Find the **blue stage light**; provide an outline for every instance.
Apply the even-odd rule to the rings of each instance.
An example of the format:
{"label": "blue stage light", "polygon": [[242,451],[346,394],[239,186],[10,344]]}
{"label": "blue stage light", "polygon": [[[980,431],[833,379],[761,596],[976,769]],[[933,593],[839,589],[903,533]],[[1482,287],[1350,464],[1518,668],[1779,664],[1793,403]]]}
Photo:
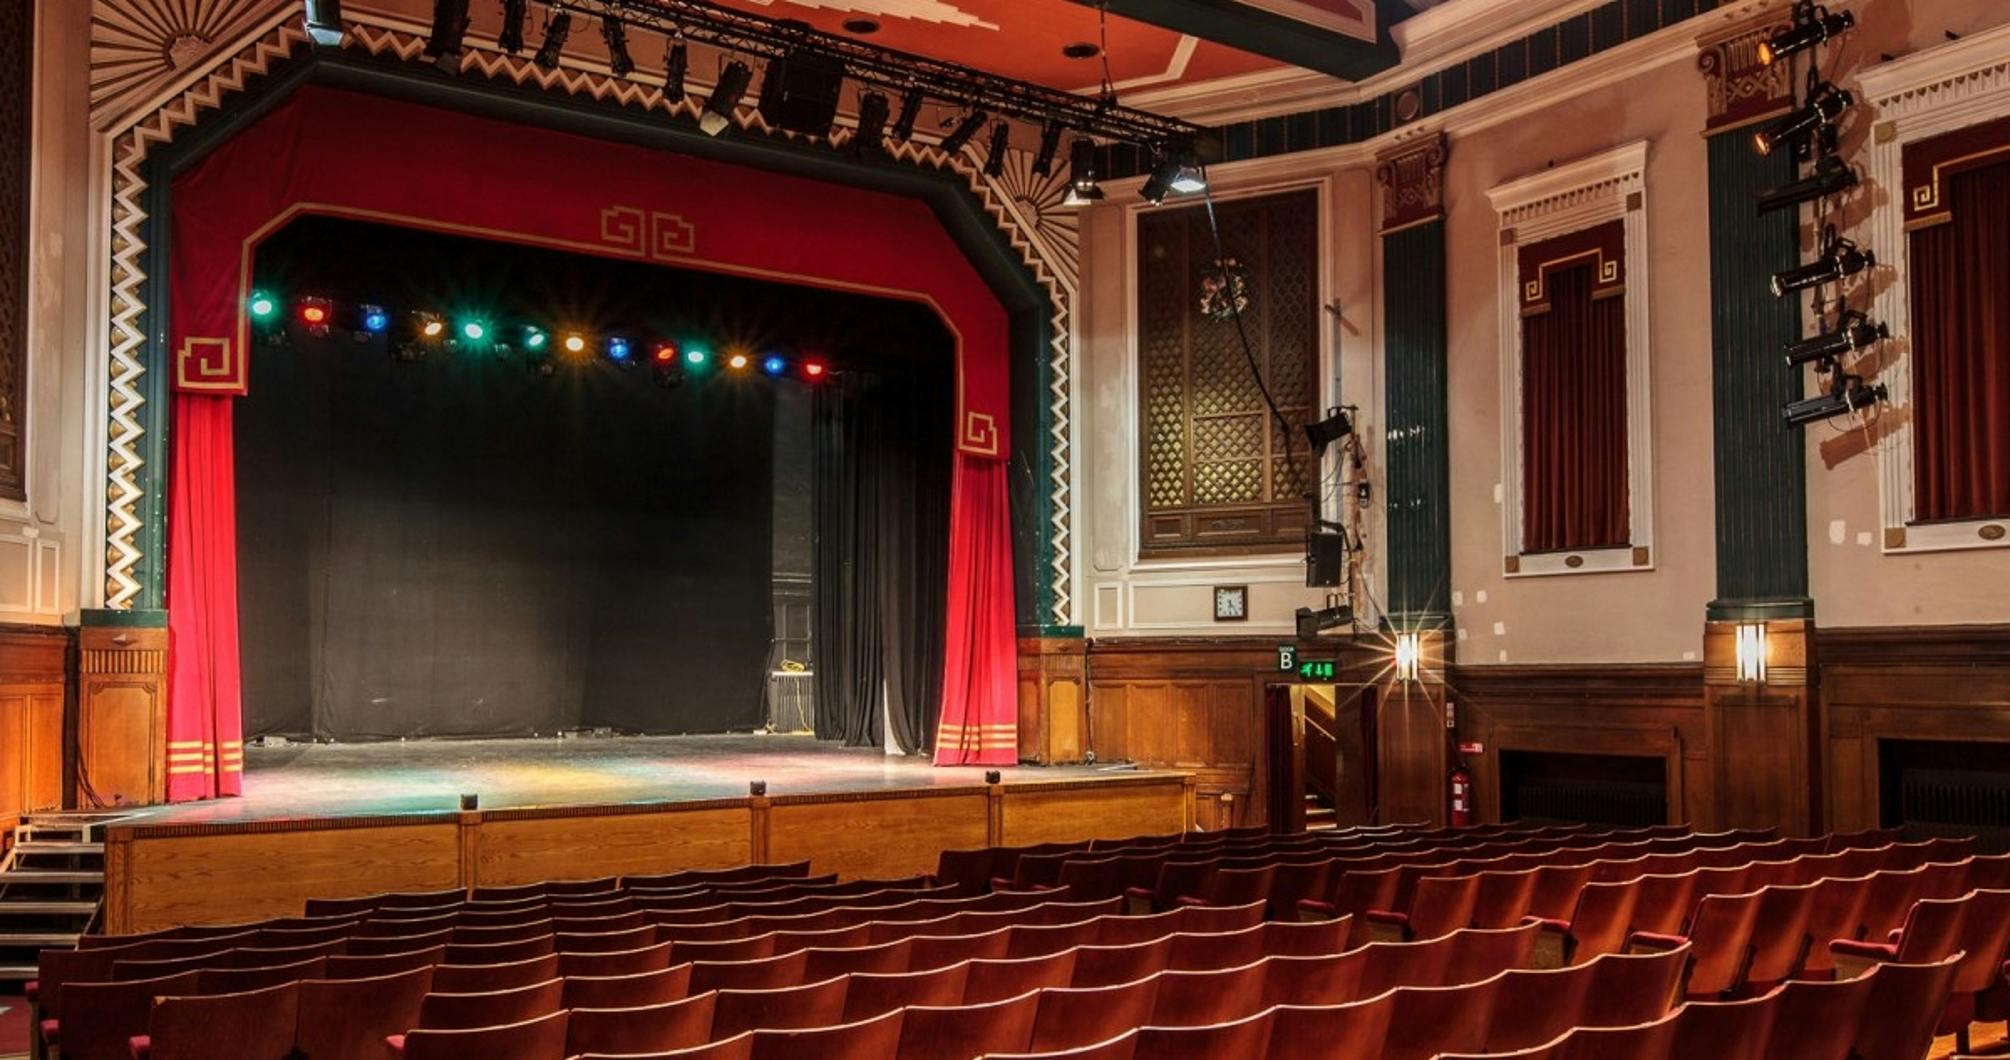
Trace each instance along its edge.
{"label": "blue stage light", "polygon": [[765,373],[771,375],[780,375],[787,369],[786,361],[778,355],[770,355],[762,362],[762,368]]}
{"label": "blue stage light", "polygon": [[387,329],[390,321],[387,311],[380,306],[364,305],[361,309],[361,322],[364,330],[373,333],[382,333]]}
{"label": "blue stage light", "polygon": [[608,356],[613,360],[619,362],[626,362],[631,355],[632,349],[628,340],[621,337],[615,337],[608,340],[607,348]]}

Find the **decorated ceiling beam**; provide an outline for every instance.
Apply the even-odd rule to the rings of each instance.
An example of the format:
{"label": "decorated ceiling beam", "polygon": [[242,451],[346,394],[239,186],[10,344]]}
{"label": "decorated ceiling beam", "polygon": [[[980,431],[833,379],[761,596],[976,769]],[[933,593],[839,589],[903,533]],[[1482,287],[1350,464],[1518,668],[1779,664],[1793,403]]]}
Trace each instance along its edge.
{"label": "decorated ceiling beam", "polygon": [[[1108,12],[1346,80],[1355,82],[1396,65],[1400,54],[1388,35],[1388,25],[1412,12],[1401,0],[1106,0]],[[1105,6],[1105,0],[1075,0],[1089,7]]]}

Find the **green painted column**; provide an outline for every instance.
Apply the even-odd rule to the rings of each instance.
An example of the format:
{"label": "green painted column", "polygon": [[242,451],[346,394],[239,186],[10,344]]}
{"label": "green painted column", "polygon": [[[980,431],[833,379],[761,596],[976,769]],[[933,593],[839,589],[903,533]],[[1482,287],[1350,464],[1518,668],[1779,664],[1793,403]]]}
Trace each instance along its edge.
{"label": "green painted column", "polygon": [[1447,349],[1444,221],[1440,217],[1390,232],[1383,239],[1383,306],[1385,330],[1388,598],[1384,607],[1393,622],[1406,629],[1445,624],[1449,616],[1449,483],[1447,429]]}

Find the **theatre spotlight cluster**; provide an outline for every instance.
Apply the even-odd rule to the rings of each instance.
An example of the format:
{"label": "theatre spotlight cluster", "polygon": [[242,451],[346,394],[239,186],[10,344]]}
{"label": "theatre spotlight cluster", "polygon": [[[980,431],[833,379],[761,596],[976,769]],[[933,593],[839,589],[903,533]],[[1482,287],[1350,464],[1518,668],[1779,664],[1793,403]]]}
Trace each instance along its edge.
{"label": "theatre spotlight cluster", "polygon": [[1840,154],[1838,125],[1855,102],[1852,94],[1821,77],[1816,50],[1855,26],[1854,14],[1804,0],[1793,7],[1790,23],[1770,34],[1757,51],[1762,64],[1790,62],[1797,53],[1811,53],[1799,106],[1761,125],[1753,134],[1753,148],[1763,156],[1787,149],[1797,170],[1795,178],[1759,194],[1754,203],[1759,214],[1814,205],[1821,239],[1813,259],[1774,274],[1769,282],[1775,298],[1813,291],[1817,318],[1833,318],[1818,334],[1786,344],[1782,354],[1790,371],[1811,363],[1825,381],[1822,393],[1784,403],[1781,416],[1788,427],[1797,427],[1875,406],[1887,396],[1886,388],[1846,369],[1845,362],[1889,336],[1886,327],[1849,304],[1854,279],[1876,265],[1875,253],[1840,235],[1831,217],[1836,199],[1858,186],[1858,174]]}
{"label": "theatre spotlight cluster", "polygon": [[[581,21],[598,26],[609,75],[626,80],[650,80],[659,74],[637,64],[633,30],[661,36],[664,50],[660,74],[666,100],[681,103],[694,76],[702,83],[714,56],[705,54],[694,68],[693,45],[715,52],[716,66],[697,123],[706,135],[720,136],[733,126],[735,113],[755,93],[755,106],[768,129],[804,136],[840,139],[838,108],[848,82],[859,92],[850,144],[855,157],[883,149],[886,140],[907,141],[930,124],[919,122],[924,107],[944,116],[940,148],[953,156],[975,146],[982,151],[981,168],[992,177],[1002,175],[1017,127],[1036,129],[1031,168],[1039,176],[1050,176],[1065,139],[1074,136],[1066,203],[1079,206],[1098,199],[1098,145],[1130,145],[1158,161],[1145,193],[1151,202],[1204,188],[1202,157],[1215,141],[1205,129],[1187,122],[1120,105],[1110,89],[1092,95],[1053,88],[873,44],[853,36],[822,32],[799,20],[766,17],[701,0],[536,0],[545,12],[533,60],[541,69],[557,70]],[[459,69],[470,26],[470,0],[436,0],[424,54],[450,73]],[[495,45],[512,55],[523,51],[535,16],[531,0],[503,0]],[[339,0],[304,0],[313,37],[328,46],[338,45],[343,31]]]}
{"label": "theatre spotlight cluster", "polygon": [[322,340],[337,332],[349,334],[359,346],[382,340],[394,360],[418,363],[437,353],[522,361],[534,374],[550,377],[563,365],[605,364],[620,369],[647,369],[658,386],[677,387],[690,378],[714,373],[796,378],[809,383],[823,382],[836,370],[824,355],[795,350],[758,349],[732,342],[717,343],[694,337],[666,338],[630,331],[501,318],[478,312],[443,313],[429,308],[398,310],[374,303],[337,301],[313,294],[293,298],[290,313],[281,297],[264,290],[254,290],[244,304],[256,334],[265,344],[284,344],[293,331]]}

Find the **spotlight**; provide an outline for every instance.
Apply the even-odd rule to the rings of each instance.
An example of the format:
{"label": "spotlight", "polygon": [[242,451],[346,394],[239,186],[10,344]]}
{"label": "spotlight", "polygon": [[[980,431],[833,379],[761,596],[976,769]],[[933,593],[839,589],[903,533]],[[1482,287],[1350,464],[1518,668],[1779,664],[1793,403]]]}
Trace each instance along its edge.
{"label": "spotlight", "polygon": [[920,107],[924,101],[924,93],[919,85],[910,85],[903,94],[899,111],[892,128],[892,135],[895,140],[904,142],[911,138],[919,112]]}
{"label": "spotlight", "polygon": [[628,339],[616,336],[608,339],[606,345],[606,352],[609,359],[617,364],[625,365],[631,362],[632,348]]}
{"label": "spotlight", "polygon": [[1326,417],[1303,428],[1313,453],[1321,452],[1334,441],[1351,434],[1352,430],[1351,418],[1346,410],[1339,408],[1330,409]]}
{"label": "spotlight", "polygon": [[685,40],[680,36],[673,40],[666,54],[664,97],[671,103],[681,102],[685,97],[685,80],[688,69],[688,48]]}
{"label": "spotlight", "polygon": [[534,57],[535,64],[546,70],[556,70],[570,33],[572,16],[569,11],[555,10],[547,22],[543,41]]}
{"label": "spotlight", "polygon": [[1002,175],[1009,145],[1010,127],[1009,122],[999,121],[993,127],[987,150],[987,157],[982,171],[988,176],[997,177]]}
{"label": "spotlight", "polygon": [[727,363],[730,368],[736,370],[744,370],[747,366],[749,362],[749,358],[743,353],[734,353],[729,358]]}
{"label": "spotlight", "polygon": [[1050,175],[1058,152],[1062,135],[1065,131],[1058,121],[1050,119],[1043,125],[1038,148],[1030,168],[1034,174],[1045,177]]}
{"label": "spotlight", "polygon": [[1815,164],[1813,173],[1761,193],[1756,200],[1757,213],[1763,214],[1840,193],[1856,185],[1858,181],[1857,172],[1834,154],[1824,154]]}
{"label": "spotlight", "polygon": [[278,304],[275,298],[268,293],[254,290],[247,302],[247,307],[250,313],[255,320],[263,321],[269,319],[277,312]]}
{"label": "spotlight", "polygon": [[853,155],[883,151],[886,126],[890,111],[890,101],[883,92],[865,92],[859,97],[857,127],[850,144]]}
{"label": "spotlight", "polygon": [[1763,125],[1754,135],[1754,146],[1761,155],[1768,155],[1780,145],[1797,141],[1819,128],[1833,123],[1854,101],[1852,94],[1827,82],[1820,82],[1811,89],[1807,101],[1802,106]]}
{"label": "spotlight", "polygon": [[1860,249],[1849,240],[1837,238],[1831,225],[1825,232],[1822,254],[1811,262],[1774,274],[1771,280],[1772,291],[1777,296],[1839,280],[1857,273],[1875,264],[1874,253]]}
{"label": "spotlight", "polygon": [[1863,349],[1890,335],[1884,322],[1870,322],[1863,312],[1856,310],[1846,310],[1841,316],[1835,329],[1819,335],[1788,344],[1783,349],[1786,365],[1797,366],[1813,361],[1835,358]]}
{"label": "spotlight", "polygon": [[322,338],[328,334],[333,315],[332,305],[327,299],[315,297],[302,299],[295,311],[301,325],[315,338]]}
{"label": "spotlight", "polygon": [[1838,378],[1833,388],[1827,393],[1786,403],[1782,408],[1784,423],[1790,427],[1797,427],[1876,404],[1889,396],[1884,384],[1866,385],[1862,378],[1837,374]]}
{"label": "spotlight", "polygon": [[498,37],[498,48],[510,54],[520,53],[524,45],[524,29],[528,13],[528,0],[502,0],[502,13],[503,25]]}
{"label": "spotlight", "polygon": [[526,350],[535,352],[545,349],[548,343],[548,335],[540,328],[528,325],[523,327],[520,334],[519,343]]}
{"label": "spotlight", "polygon": [[431,28],[423,54],[449,72],[457,68],[469,22],[469,0],[434,0]]}
{"label": "spotlight", "polygon": [[310,39],[317,45],[332,47],[340,45],[344,33],[341,0],[305,0],[305,26]]}
{"label": "spotlight", "polygon": [[988,119],[988,113],[981,109],[972,109],[961,118],[951,132],[940,143],[941,150],[946,154],[953,156],[959,154],[970,142]]}
{"label": "spotlight", "polygon": [[359,339],[364,338],[371,334],[380,334],[387,330],[390,321],[389,314],[382,306],[366,305],[359,306],[357,316]]}
{"label": "spotlight", "polygon": [[1063,201],[1063,206],[1074,207],[1084,206],[1104,198],[1104,194],[1098,184],[1096,146],[1093,140],[1085,136],[1074,140],[1071,147],[1070,184]]}
{"label": "spotlight", "polygon": [[526,328],[522,340],[526,358],[526,363],[534,375],[548,378],[556,373],[556,367],[545,333],[535,328]]}
{"label": "spotlight", "polygon": [[460,335],[469,342],[479,342],[487,337],[487,328],[485,323],[477,319],[469,319],[462,322],[460,326]]}
{"label": "spotlight", "polygon": [[1792,24],[1776,33],[1758,46],[1758,58],[1762,64],[1768,65],[1822,43],[1851,29],[1855,24],[1854,16],[1848,9],[1832,13],[1825,8],[1810,2],[1795,4]]}
{"label": "spotlight", "polygon": [[446,327],[444,320],[436,314],[421,311],[414,314],[414,329],[418,336],[427,339],[437,339],[444,336]]}
{"label": "spotlight", "polygon": [[629,51],[625,23],[611,14],[603,17],[601,28],[603,40],[608,51],[610,72],[617,78],[626,78],[636,67]]}
{"label": "spotlight", "polygon": [[825,364],[821,361],[812,359],[804,362],[803,369],[805,376],[813,380],[821,378],[827,371]]}
{"label": "spotlight", "polygon": [[786,370],[786,361],[778,355],[769,355],[762,363],[762,371],[771,376],[778,376]]}
{"label": "spotlight", "polygon": [[699,127],[706,135],[717,136],[727,128],[731,121],[734,110],[751,83],[752,71],[745,63],[735,60],[726,65],[705,105],[699,121]]}
{"label": "spotlight", "polygon": [[432,348],[444,339],[447,328],[445,320],[438,314],[427,311],[416,311],[408,314],[401,335],[401,340],[391,344],[390,352],[395,359],[406,362],[415,362],[425,359]]}
{"label": "spotlight", "polygon": [[579,354],[584,353],[587,347],[587,342],[584,336],[578,333],[569,333],[562,339],[562,345],[565,351],[572,354]]}
{"label": "spotlight", "polygon": [[686,350],[684,356],[687,363],[694,368],[701,368],[705,366],[708,360],[708,353],[701,348],[693,347]]}
{"label": "spotlight", "polygon": [[1295,613],[1297,636],[1303,640],[1314,640],[1324,630],[1352,624],[1353,618],[1352,608],[1345,605],[1336,605],[1317,610],[1307,607],[1299,607]]}
{"label": "spotlight", "polygon": [[677,356],[677,349],[675,345],[668,342],[656,344],[651,353],[651,361],[655,364],[665,364],[674,362]]}
{"label": "spotlight", "polygon": [[1205,175],[1196,155],[1189,150],[1171,150],[1164,155],[1140,189],[1142,197],[1154,205],[1161,204],[1170,193],[1189,194],[1206,190],[1207,186]]}

